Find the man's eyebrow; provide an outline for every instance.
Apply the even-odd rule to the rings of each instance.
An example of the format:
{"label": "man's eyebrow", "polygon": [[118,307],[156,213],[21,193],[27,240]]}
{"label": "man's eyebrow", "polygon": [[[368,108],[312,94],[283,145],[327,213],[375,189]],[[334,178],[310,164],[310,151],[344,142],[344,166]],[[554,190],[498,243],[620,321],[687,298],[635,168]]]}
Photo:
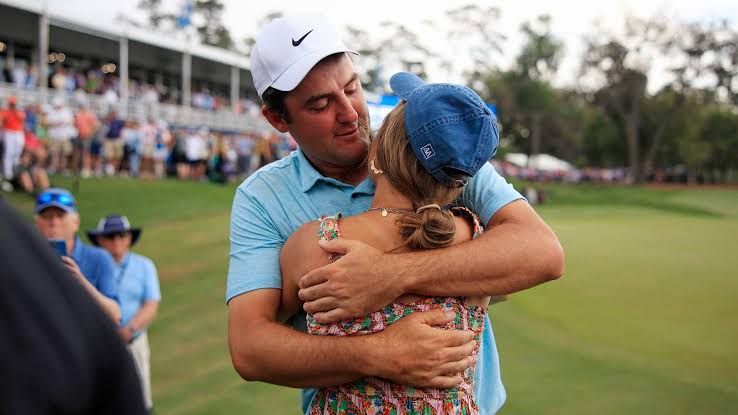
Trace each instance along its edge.
{"label": "man's eyebrow", "polygon": [[[326,99],[331,97],[334,94],[330,93],[325,93],[327,94],[323,94],[312,96],[305,101],[304,105],[307,106],[313,103],[322,99]],[[345,88],[358,79],[358,74],[354,73],[350,80],[344,85],[344,89]]]}
{"label": "man's eyebrow", "polygon": [[344,85],[344,89],[346,87],[357,80],[359,76],[358,75],[357,73],[354,73],[350,80]]}

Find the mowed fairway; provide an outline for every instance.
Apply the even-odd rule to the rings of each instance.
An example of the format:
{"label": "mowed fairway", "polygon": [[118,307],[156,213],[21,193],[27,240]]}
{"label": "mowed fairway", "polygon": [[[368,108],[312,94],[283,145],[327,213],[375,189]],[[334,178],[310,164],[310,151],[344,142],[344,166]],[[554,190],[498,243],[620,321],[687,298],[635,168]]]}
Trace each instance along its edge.
{"label": "mowed fairway", "polygon": [[[491,310],[508,398],[502,414],[700,414],[734,413],[738,400],[738,190],[678,190],[584,186],[548,186],[549,201],[538,210],[557,233],[566,251],[567,271],[563,279],[510,297],[509,301],[495,306]],[[98,218],[111,211],[124,214],[145,230],[136,250],[154,259],[159,269],[163,299],[158,318],[150,330],[154,400],[158,414],[299,414],[297,390],[241,381],[231,366],[226,340],[225,278],[228,260],[228,219],[234,187],[196,183],[131,181],[124,179],[84,180],[79,195],[83,229],[94,227]],[[30,219],[33,203],[29,196],[11,194],[9,200]],[[58,179],[56,184],[72,186],[69,179]]]}

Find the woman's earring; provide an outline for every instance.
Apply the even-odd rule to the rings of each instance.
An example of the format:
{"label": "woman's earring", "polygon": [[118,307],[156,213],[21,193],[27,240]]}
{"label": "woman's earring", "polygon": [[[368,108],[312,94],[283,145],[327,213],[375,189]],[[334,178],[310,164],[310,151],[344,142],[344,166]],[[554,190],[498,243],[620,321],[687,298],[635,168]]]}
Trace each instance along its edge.
{"label": "woman's earring", "polygon": [[374,164],[375,159],[372,159],[370,163],[370,168],[373,172],[373,173],[378,175],[383,173],[383,170],[377,169]]}

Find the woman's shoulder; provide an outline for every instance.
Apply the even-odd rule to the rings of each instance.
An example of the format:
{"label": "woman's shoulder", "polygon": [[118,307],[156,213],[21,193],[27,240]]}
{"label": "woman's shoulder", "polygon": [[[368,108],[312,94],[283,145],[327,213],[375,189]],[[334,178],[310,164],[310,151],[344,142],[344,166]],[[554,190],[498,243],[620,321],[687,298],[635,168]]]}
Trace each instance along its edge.
{"label": "woman's shoulder", "polygon": [[282,272],[288,274],[297,274],[301,275],[330,262],[327,252],[322,249],[318,243],[321,238],[320,235],[323,231],[325,220],[321,219],[305,223],[289,236],[280,254],[280,260]]}
{"label": "woman's shoulder", "polygon": [[483,233],[484,229],[479,216],[471,210],[462,206],[456,206],[451,208],[451,212],[453,213],[456,227],[456,236],[453,244],[462,242],[476,238]]}

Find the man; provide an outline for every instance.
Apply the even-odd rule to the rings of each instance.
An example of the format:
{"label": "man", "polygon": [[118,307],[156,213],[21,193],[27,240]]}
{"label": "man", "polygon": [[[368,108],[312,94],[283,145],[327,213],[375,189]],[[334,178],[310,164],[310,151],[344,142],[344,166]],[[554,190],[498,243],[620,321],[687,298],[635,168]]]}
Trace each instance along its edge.
{"label": "man", "polygon": [[53,107],[46,117],[46,122],[48,126],[48,141],[50,162],[49,169],[50,173],[62,173],[66,172],[67,166],[67,158],[71,154],[73,149],[72,142],[72,137],[76,135],[73,123],[74,119],[72,111],[65,104],[64,97],[58,96],[52,100]]}
{"label": "man", "polygon": [[[467,358],[474,346],[472,333],[432,328],[448,321],[442,312],[417,313],[404,318],[377,334],[355,337],[310,336],[280,325],[279,314],[281,279],[279,268],[280,249],[289,235],[303,223],[332,213],[356,214],[369,208],[374,189],[366,166],[369,134],[366,102],[348,50],[328,23],[316,16],[292,16],[272,21],[259,35],[251,55],[253,81],[264,102],[262,113],[277,131],[291,133],[301,149],[253,174],[236,190],[231,217],[231,247],[227,294],[229,313],[229,343],[233,365],[243,378],[296,387],[329,386],[368,376],[380,376],[396,382],[418,386],[452,387],[460,380],[444,368],[473,363]],[[300,294],[306,310],[324,322],[355,318],[385,306],[404,294],[443,296],[483,296],[505,294],[524,289],[561,276],[564,257],[557,238],[514,189],[487,163],[464,190],[464,204],[475,209],[487,225],[488,231],[477,240],[431,252],[387,254],[355,241],[336,240],[323,246],[331,251],[344,254],[341,260],[302,277]],[[500,380],[496,345],[487,319],[476,373],[475,390],[482,414],[492,414],[504,403],[505,393]],[[307,409],[314,391],[303,391],[303,410]],[[293,325],[304,328],[304,315],[293,318]]]}
{"label": "man", "polygon": [[7,100],[8,109],[0,112],[0,128],[3,135],[4,144],[3,161],[3,169],[2,173],[5,178],[9,180],[13,179],[15,166],[19,165],[24,146],[24,126],[25,112],[17,108],[17,98],[11,95]]}
{"label": "man", "polygon": [[93,244],[101,247],[111,254],[116,264],[115,274],[119,285],[119,295],[122,315],[119,329],[119,333],[132,355],[140,376],[146,408],[150,412],[153,406],[150,377],[150,349],[146,330],[156,316],[161,297],[156,267],[149,258],[130,251],[131,247],[139,240],[141,228],[132,228],[127,217],[118,215],[109,215],[100,220],[96,229],[87,231],[88,237]]}
{"label": "man", "polygon": [[69,276],[47,245],[4,200],[0,197],[0,215],[3,219],[0,228],[0,337],[0,390],[1,414],[145,414],[140,386],[133,363],[107,316],[78,283]]}
{"label": "man", "polygon": [[82,166],[81,172],[81,176],[85,178],[91,176],[91,150],[92,142],[100,125],[98,118],[90,109],[87,100],[82,100],[80,110],[74,115],[74,124],[77,131],[77,139],[72,158],[73,171],[77,173],[80,168],[80,157]]}
{"label": "man", "polygon": [[125,126],[125,121],[119,118],[117,110],[111,110],[106,119],[106,124],[107,130],[103,146],[103,154],[106,160],[105,171],[105,175],[114,175],[120,169],[124,153],[124,143],[121,132]]}
{"label": "man", "polygon": [[65,266],[85,288],[115,323],[119,322],[121,315],[120,308],[118,304],[118,286],[115,280],[114,271],[115,266],[112,257],[102,249],[83,244],[77,234],[80,223],[80,219],[75,201],[70,192],[60,188],[50,188],[39,195],[36,200],[35,217],[35,225],[45,239],[62,241],[66,252],[62,252],[61,260]]}

